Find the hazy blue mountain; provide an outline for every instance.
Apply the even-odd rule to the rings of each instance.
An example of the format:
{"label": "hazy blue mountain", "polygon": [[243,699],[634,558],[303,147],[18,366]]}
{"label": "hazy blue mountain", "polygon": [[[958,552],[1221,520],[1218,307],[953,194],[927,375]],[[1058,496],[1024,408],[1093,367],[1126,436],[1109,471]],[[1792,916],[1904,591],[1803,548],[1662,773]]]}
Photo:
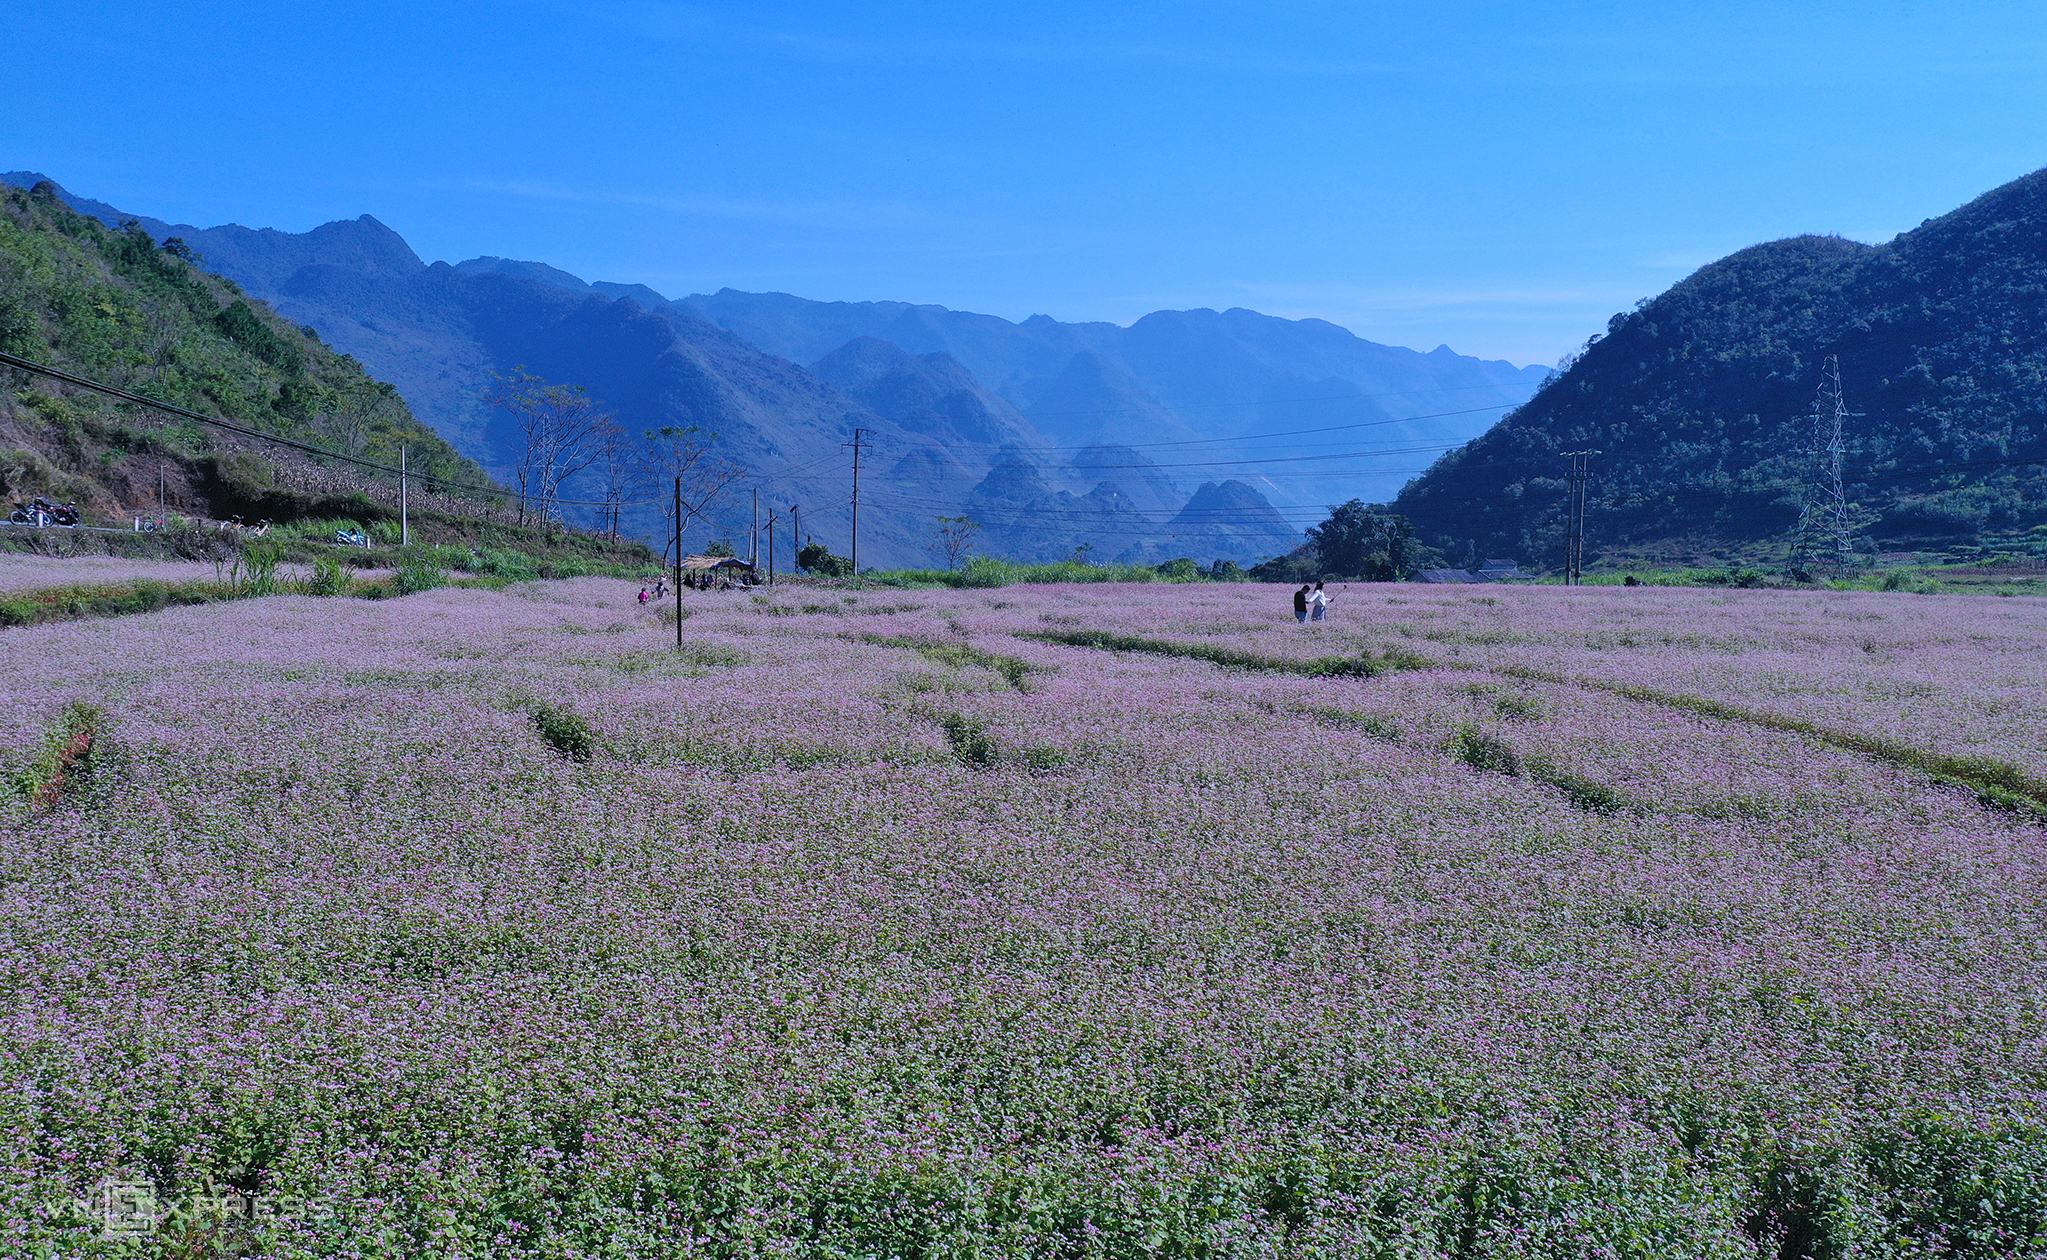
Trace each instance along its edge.
{"label": "hazy blue mountain", "polygon": [[1235,479],[1202,484],[1166,526],[1174,553],[1205,560],[1246,557],[1256,559],[1285,554],[1301,542],[1303,533],[1280,515],[1260,492],[1243,482]]}
{"label": "hazy blue mountain", "polygon": [[[1527,399],[1547,372],[1458,355],[1444,346],[1428,353],[1370,343],[1327,321],[1282,319],[1242,309],[1156,312],[1125,328],[1106,323],[1063,323],[1041,315],[1016,323],[991,316],[898,302],[817,302],[782,294],[754,294],[728,289],[682,299],[679,303],[772,352],[807,362],[860,335],[887,340],[913,354],[946,353],[1014,405],[1055,445],[1184,443],[1152,452],[1162,465],[1184,464],[1213,477],[1219,457],[1298,459],[1240,475],[1278,502],[1309,505],[1390,495],[1437,451],[1481,433],[1504,409]],[[1263,438],[1302,429],[1335,429],[1330,433]]]}
{"label": "hazy blue mountain", "polygon": [[892,343],[865,336],[852,339],[810,365],[811,372],[875,413],[954,451],[996,449],[1008,445],[1031,445],[1039,439],[1035,430],[1013,405],[990,391],[949,354],[912,355]]}
{"label": "hazy blue mountain", "polygon": [[1176,554],[1156,519],[1145,517],[1127,494],[1110,482],[1100,482],[1083,494],[1057,487],[1031,452],[1011,448],[998,454],[993,467],[962,503],[963,510],[983,525],[977,551],[1034,562],[1060,560],[1079,555],[1095,562],[1109,561],[1154,563]]}
{"label": "hazy blue mountain", "polygon": [[1160,521],[1168,520],[1186,505],[1186,496],[1177,482],[1146,455],[1128,446],[1095,443],[1075,451],[1063,462],[1068,481],[1091,486],[1105,480],[1119,485],[1148,516]]}

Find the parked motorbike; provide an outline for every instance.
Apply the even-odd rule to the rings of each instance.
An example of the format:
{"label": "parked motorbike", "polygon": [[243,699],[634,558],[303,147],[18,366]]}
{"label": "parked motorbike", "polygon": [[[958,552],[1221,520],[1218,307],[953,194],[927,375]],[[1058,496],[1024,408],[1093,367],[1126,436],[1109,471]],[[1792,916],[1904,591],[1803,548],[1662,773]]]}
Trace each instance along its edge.
{"label": "parked motorbike", "polygon": [[55,504],[44,498],[38,497],[28,504],[16,503],[9,518],[9,523],[41,527],[48,526],[75,527],[80,523],[80,517],[75,503]]}

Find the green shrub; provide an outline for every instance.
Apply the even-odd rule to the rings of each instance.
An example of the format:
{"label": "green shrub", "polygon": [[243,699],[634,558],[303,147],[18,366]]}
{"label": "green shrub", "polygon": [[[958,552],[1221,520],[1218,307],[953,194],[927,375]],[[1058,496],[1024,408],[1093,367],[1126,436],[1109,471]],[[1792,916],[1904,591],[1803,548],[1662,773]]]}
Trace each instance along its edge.
{"label": "green shrub", "polygon": [[940,717],[940,724],[948,739],[954,756],[965,764],[979,768],[985,768],[995,763],[998,756],[997,744],[987,735],[986,722],[953,713]]}
{"label": "green shrub", "polygon": [[579,762],[591,761],[596,745],[595,733],[583,718],[568,709],[535,700],[528,706],[528,714],[533,725],[561,758]]}

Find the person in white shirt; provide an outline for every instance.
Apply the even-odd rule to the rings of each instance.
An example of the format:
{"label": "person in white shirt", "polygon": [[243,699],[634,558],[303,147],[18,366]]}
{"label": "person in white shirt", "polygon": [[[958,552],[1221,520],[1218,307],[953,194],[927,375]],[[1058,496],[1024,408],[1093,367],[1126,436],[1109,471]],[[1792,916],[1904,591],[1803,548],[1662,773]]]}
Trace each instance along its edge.
{"label": "person in white shirt", "polygon": [[1325,621],[1327,617],[1327,610],[1331,597],[1324,591],[1324,585],[1321,581],[1317,581],[1309,598],[1311,610],[1311,620],[1317,622]]}

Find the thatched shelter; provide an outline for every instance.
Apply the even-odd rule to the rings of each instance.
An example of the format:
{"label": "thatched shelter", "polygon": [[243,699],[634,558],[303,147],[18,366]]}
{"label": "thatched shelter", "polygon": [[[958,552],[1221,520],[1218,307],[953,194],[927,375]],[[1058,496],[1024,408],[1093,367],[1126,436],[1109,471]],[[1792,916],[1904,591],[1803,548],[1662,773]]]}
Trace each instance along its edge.
{"label": "thatched shelter", "polygon": [[713,585],[722,586],[737,582],[747,585],[757,584],[759,580],[755,566],[740,558],[691,555],[684,559],[681,567],[685,581],[698,588],[707,589]]}

